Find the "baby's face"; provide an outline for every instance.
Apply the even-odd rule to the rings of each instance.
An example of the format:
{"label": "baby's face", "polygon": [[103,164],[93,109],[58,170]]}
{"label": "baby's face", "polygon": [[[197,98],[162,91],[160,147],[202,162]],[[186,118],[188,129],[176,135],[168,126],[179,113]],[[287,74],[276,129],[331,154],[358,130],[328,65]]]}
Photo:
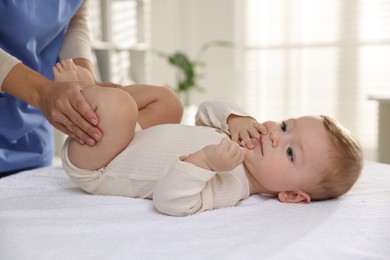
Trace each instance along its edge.
{"label": "baby's face", "polygon": [[249,172],[257,182],[258,182],[266,189],[272,192],[304,190],[304,187],[310,187],[321,180],[320,172],[326,166],[329,161],[329,156],[331,149],[331,141],[325,128],[321,117],[311,116],[304,116],[306,117],[292,118],[281,122],[271,121],[263,123],[266,127],[268,131],[268,135],[262,135],[260,139],[251,139],[255,144],[255,148],[247,152],[244,162]]}

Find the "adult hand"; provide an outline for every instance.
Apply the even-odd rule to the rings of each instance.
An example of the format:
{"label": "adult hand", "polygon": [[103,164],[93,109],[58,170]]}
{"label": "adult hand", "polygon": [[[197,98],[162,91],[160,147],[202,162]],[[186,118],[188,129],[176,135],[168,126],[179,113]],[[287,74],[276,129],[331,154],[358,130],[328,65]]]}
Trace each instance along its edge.
{"label": "adult hand", "polygon": [[82,86],[76,82],[71,83],[67,82],[54,82],[49,80],[21,63],[18,63],[11,69],[2,84],[2,90],[9,94],[14,96],[42,110],[49,122],[55,127],[66,134],[70,136],[82,144],[86,143],[93,145],[102,140],[102,133],[97,127],[99,119],[93,109],[86,101],[81,92]]}
{"label": "adult hand", "polygon": [[94,145],[102,139],[102,133],[97,126],[99,120],[97,115],[92,108],[87,102],[81,92],[82,87],[77,83],[61,82],[57,82],[49,88],[45,88],[45,93],[41,93],[40,98],[40,107],[51,124],[58,129],[76,140],[81,144],[86,143],[90,145]]}

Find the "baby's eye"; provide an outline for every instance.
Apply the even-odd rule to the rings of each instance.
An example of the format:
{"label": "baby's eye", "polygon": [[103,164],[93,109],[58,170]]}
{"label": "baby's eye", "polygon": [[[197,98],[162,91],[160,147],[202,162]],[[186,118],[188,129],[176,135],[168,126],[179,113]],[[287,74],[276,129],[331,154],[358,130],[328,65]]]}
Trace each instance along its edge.
{"label": "baby's eye", "polygon": [[286,132],[287,128],[287,125],[285,121],[282,121],[281,126],[280,127],[282,132]]}
{"label": "baby's eye", "polygon": [[294,162],[294,156],[293,149],[290,147],[288,147],[287,150],[287,155],[288,159],[292,162]]}

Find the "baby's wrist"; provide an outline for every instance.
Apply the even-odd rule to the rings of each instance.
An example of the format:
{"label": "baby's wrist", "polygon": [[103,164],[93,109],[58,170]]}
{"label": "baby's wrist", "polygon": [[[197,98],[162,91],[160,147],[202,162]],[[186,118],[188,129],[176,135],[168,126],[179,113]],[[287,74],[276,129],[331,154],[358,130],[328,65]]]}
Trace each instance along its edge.
{"label": "baby's wrist", "polygon": [[184,162],[190,163],[200,168],[201,168],[212,171],[212,169],[208,164],[203,152],[199,151],[198,152],[191,154],[180,156],[179,159],[180,160]]}

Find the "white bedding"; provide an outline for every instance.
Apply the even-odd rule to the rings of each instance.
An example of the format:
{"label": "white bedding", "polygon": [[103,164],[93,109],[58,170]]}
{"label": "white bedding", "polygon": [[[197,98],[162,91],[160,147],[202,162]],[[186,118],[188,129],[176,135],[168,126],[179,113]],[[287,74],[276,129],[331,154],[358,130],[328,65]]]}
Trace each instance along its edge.
{"label": "white bedding", "polygon": [[154,209],[151,201],[118,197],[89,195],[74,186],[60,167],[51,167],[28,171],[0,179],[0,260],[33,259],[209,259],[390,259],[390,165],[366,162],[362,176],[348,194],[336,200],[312,203],[308,205],[292,204],[283,204],[272,198],[257,196],[252,196],[235,207],[210,211],[187,217],[173,217],[162,215]]}

